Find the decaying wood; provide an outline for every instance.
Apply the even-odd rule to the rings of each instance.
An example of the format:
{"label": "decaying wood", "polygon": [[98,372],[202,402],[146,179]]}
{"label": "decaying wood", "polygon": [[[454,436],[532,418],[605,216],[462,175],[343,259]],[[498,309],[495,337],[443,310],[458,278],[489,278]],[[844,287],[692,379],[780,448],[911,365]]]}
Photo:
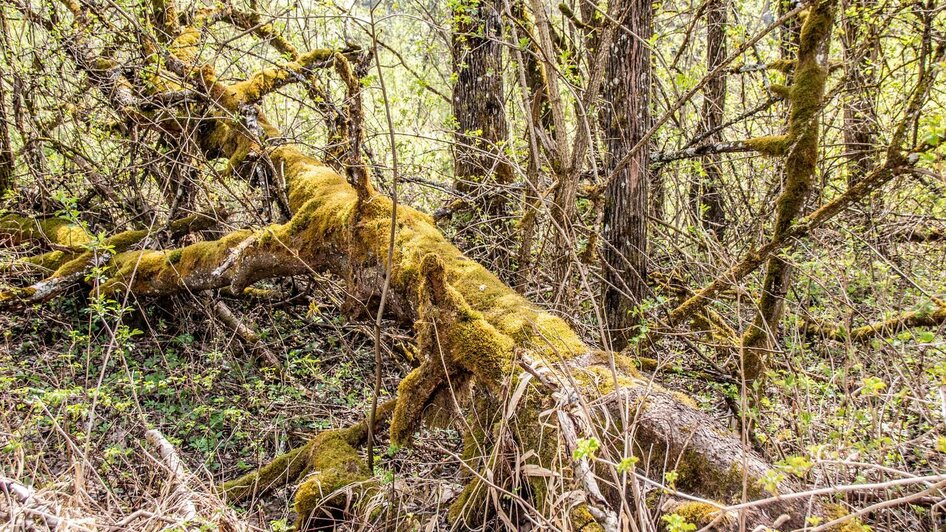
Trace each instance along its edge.
{"label": "decaying wood", "polygon": [[188,480],[190,475],[185,468],[175,447],[165,438],[161,432],[154,428],[145,432],[145,439],[158,450],[161,460],[161,464],[168,472],[172,498],[177,501],[179,513],[182,520],[187,521],[193,520],[197,515],[196,506],[194,500],[194,494],[188,486]]}
{"label": "decaying wood", "polygon": [[[33,520],[39,520],[51,530],[55,530],[59,525],[61,521],[54,511],[49,510],[50,504],[43,501],[36,495],[36,491],[31,487],[5,477],[0,477],[0,496],[14,499],[22,508],[24,512],[28,514],[27,518]],[[13,521],[16,511],[8,500],[7,509],[10,513],[9,519]]]}

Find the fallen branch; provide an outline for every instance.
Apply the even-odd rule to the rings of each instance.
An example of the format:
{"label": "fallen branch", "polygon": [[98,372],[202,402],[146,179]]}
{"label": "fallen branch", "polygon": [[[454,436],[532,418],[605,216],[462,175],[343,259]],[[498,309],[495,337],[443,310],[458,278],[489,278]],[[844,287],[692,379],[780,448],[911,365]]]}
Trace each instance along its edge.
{"label": "fallen branch", "polygon": [[[4,477],[0,477],[0,491],[8,497],[12,497],[22,506],[24,510],[41,518],[46,526],[51,530],[55,530],[61,522],[59,517],[45,509],[51,505],[41,500],[36,494],[36,491],[31,487],[11,479]],[[11,506],[11,510],[10,520],[13,521],[14,514]]]}
{"label": "fallen branch", "polygon": [[849,339],[855,342],[864,342],[879,336],[888,336],[902,330],[920,327],[938,327],[946,322],[946,306],[938,305],[936,309],[932,311],[927,310],[909,311],[894,317],[851,329],[849,332],[840,325],[830,325],[811,322],[805,322],[802,328],[805,333],[811,335],[818,335],[841,342]]}
{"label": "fallen branch", "polygon": [[265,344],[256,332],[256,328],[254,324],[246,319],[236,316],[230,308],[223,301],[217,300],[216,302],[208,301],[215,314],[220,321],[234,332],[238,337],[249,345],[253,353],[268,366],[277,369],[282,367],[280,360]]}
{"label": "fallen branch", "polygon": [[195,495],[187,485],[190,475],[186,470],[174,446],[156,429],[152,429],[145,432],[145,439],[158,449],[162,461],[161,465],[169,472],[169,483],[171,487],[171,497],[178,502],[181,518],[185,521],[191,521],[197,517],[197,512],[194,500]]}

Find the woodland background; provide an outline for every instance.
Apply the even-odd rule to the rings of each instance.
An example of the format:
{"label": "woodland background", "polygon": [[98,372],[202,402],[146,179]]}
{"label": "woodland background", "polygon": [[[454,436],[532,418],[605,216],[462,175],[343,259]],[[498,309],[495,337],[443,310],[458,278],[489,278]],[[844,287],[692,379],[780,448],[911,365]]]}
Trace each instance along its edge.
{"label": "woodland background", "polygon": [[[20,530],[289,529],[292,525],[360,529],[538,528],[587,530],[808,529],[940,530],[946,508],[946,195],[946,7],[932,0],[822,0],[798,5],[771,0],[615,0],[596,3],[497,0],[201,3],[118,0],[0,0],[0,327],[0,526]],[[342,428],[370,426],[371,453],[360,435],[339,462],[310,462],[304,475],[245,492],[225,484],[304,444],[307,453]],[[661,423],[634,419],[647,397],[599,413],[597,399],[642,387],[679,391]],[[323,184],[307,185],[290,149],[325,162],[348,196],[303,219],[310,198],[328,197]],[[790,521],[748,501],[827,487]],[[595,411],[541,417],[553,389],[584,396]],[[547,353],[538,337],[561,328],[546,315],[564,319],[563,346],[581,345],[572,356]],[[413,388],[446,352],[445,377],[424,394]],[[474,271],[427,230],[433,228],[497,277]],[[425,234],[423,253],[387,232],[392,225]],[[507,322],[522,314],[542,324],[524,340]],[[501,373],[491,367],[493,328],[503,334]],[[505,284],[544,312],[517,298],[488,311]],[[732,441],[752,457],[714,463]],[[554,444],[533,442],[526,435],[551,423]],[[372,197],[396,197],[393,213],[372,210]],[[490,324],[487,333],[459,331],[466,319]],[[694,420],[707,431],[689,456]],[[390,429],[362,421],[394,414]],[[304,485],[323,489],[308,503]],[[328,478],[340,462],[349,470]]]}

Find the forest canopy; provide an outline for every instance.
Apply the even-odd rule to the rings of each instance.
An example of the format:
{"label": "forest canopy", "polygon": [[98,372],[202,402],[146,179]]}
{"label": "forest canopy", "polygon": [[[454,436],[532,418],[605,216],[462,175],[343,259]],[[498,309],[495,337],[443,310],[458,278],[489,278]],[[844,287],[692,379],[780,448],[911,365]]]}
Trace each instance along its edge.
{"label": "forest canopy", "polygon": [[573,0],[327,1],[237,0],[0,0],[0,493],[0,524],[12,530],[347,530],[788,531],[938,530],[946,526],[946,97],[946,6],[931,0]]}

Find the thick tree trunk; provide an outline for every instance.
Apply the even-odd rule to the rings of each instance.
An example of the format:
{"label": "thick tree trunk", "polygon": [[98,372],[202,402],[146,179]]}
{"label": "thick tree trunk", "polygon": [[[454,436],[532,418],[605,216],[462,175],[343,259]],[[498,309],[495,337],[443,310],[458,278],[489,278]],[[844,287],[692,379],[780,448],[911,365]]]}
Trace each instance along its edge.
{"label": "thick tree trunk", "polygon": [[[702,159],[705,176],[700,176],[691,190],[691,201],[695,217],[703,227],[715,233],[717,238],[722,240],[725,234],[726,223],[722,192],[721,157],[712,153]],[[727,57],[726,33],[729,5],[728,0],[710,0],[706,8],[706,62],[707,72],[713,72]],[[699,130],[708,143],[718,143],[724,141],[720,132],[713,133],[722,123],[724,114],[727,86],[727,79],[725,75],[720,75],[707,82],[704,90],[703,107]]]}
{"label": "thick tree trunk", "polygon": [[[649,172],[649,150],[641,149],[617,174],[612,176],[605,192],[604,217],[602,231],[603,248],[602,256],[605,275],[604,306],[614,349],[624,349],[633,335],[632,327],[641,319],[635,313],[635,307],[645,298],[647,270],[647,227]],[[652,68],[648,39],[653,34],[653,6],[651,0],[621,0],[624,4],[618,12],[625,28],[618,28],[608,55],[606,90],[611,100],[605,104],[602,115],[607,170],[611,173],[651,127],[650,103]]]}
{"label": "thick tree trunk", "polygon": [[502,212],[507,201],[502,191],[490,190],[490,184],[509,185],[514,178],[504,150],[508,142],[508,129],[505,111],[502,54],[502,23],[499,6],[493,0],[475,3],[460,3],[454,8],[453,55],[453,69],[455,80],[453,88],[453,112],[458,125],[454,153],[456,186],[459,191],[476,196],[478,205],[488,212]]}
{"label": "thick tree trunk", "polygon": [[500,272],[508,267],[512,249],[510,229],[505,222],[510,210],[510,191],[505,189],[514,179],[513,171],[507,160],[508,128],[505,109],[503,76],[501,3],[495,0],[480,2],[459,2],[455,4],[453,15],[454,24],[452,42],[454,83],[453,90],[453,113],[457,123],[454,152],[455,186],[476,213],[472,219],[477,220],[484,215],[494,223],[471,225],[471,239],[480,233],[489,250],[484,254]]}

